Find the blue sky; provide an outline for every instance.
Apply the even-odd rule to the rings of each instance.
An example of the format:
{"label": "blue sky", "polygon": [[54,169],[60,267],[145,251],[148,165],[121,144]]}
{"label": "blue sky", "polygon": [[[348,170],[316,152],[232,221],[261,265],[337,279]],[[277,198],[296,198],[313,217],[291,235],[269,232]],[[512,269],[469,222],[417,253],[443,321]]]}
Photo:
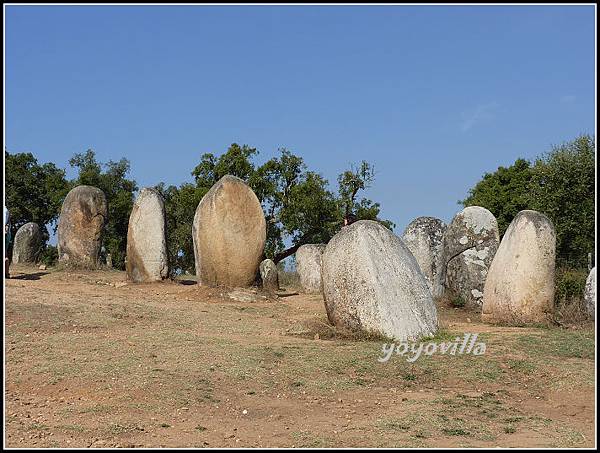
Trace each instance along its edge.
{"label": "blue sky", "polygon": [[415,216],[430,215],[449,221],[460,208],[457,203],[486,172],[511,163],[518,157],[532,158],[577,135],[595,132],[595,11],[593,6],[468,7],[448,6],[278,6],[180,6],[110,7],[6,6],[5,15],[5,144],[9,152],[33,152],[41,162],[51,161],[64,168],[73,154],[93,147],[102,162],[127,157],[140,188],[163,181],[172,185],[192,180],[190,173],[204,152],[223,153],[233,141],[260,149],[259,164],[285,147],[302,156],[309,167],[322,173],[334,188],[338,173],[364,158],[376,166],[376,181],[365,195],[382,204],[382,216],[395,222],[398,235]]}

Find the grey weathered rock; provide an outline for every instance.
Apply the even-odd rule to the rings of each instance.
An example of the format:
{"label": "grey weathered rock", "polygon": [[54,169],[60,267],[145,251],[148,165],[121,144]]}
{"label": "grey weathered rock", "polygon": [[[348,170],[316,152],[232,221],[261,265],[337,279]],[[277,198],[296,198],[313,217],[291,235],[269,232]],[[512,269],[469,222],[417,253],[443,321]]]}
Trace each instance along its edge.
{"label": "grey weathered rock", "polygon": [[443,260],[446,264],[443,268],[444,274],[442,278],[445,290],[450,292],[450,294],[462,297],[466,304],[473,307],[481,307],[483,294],[483,290],[489,267],[499,245],[499,231],[497,221],[491,212],[484,208],[475,206],[465,208],[456,214],[444,233]]}
{"label": "grey weathered rock", "polygon": [[596,293],[596,267],[593,267],[590,272],[587,278],[585,288],[584,295],[584,299],[587,311],[590,317],[593,318],[595,317]]}
{"label": "grey weathered rock", "polygon": [[44,240],[43,239],[42,232],[38,224],[33,222],[29,222],[20,227],[16,232],[13,245],[13,263],[36,263],[39,259]]}
{"label": "grey weathered rock", "polygon": [[482,318],[483,322],[502,323],[545,323],[551,321],[554,305],[554,282],[556,234],[551,221],[543,214],[530,210],[525,210],[518,213],[509,226],[496,253],[489,270],[485,284],[483,302]]}
{"label": "grey weathered rock", "polygon": [[322,255],[327,244],[305,244],[298,248],[295,254],[296,268],[300,281],[301,288],[304,293],[319,293],[322,291],[321,274],[321,267]]}
{"label": "grey weathered rock", "polygon": [[202,199],[197,208],[192,228],[198,283],[202,285],[240,287],[249,286],[253,284],[257,275],[266,239],[266,221],[259,201],[253,191],[241,179],[227,174],[217,182]]}
{"label": "grey weathered rock", "polygon": [[442,295],[443,291],[443,282],[441,282],[443,262],[443,241],[446,225],[442,220],[431,217],[418,217],[411,222],[406,228],[401,238],[407,246],[414,256],[422,271],[427,280],[428,287],[434,297],[438,297]]}
{"label": "grey weathered rock", "polygon": [[259,267],[262,283],[262,285],[264,290],[271,293],[276,291],[279,289],[278,276],[278,271],[277,267],[274,262],[270,259],[266,259],[261,262]]}
{"label": "grey weathered rock", "polygon": [[415,339],[424,335],[431,335],[436,332],[438,324],[436,307],[427,286],[427,282],[414,257],[402,240],[378,222],[365,220],[361,220],[343,228],[327,245],[322,257],[322,276],[325,305],[330,322],[339,327],[382,334],[398,340]]}
{"label": "grey weathered rock", "polygon": [[146,282],[159,281],[167,278],[169,274],[166,238],[166,224],[164,200],[157,190],[149,188],[142,188],[133,206],[129,221],[127,239],[127,259],[126,264],[127,278],[135,282]]}
{"label": "grey weathered rock", "polygon": [[57,232],[59,261],[66,264],[96,267],[98,263],[98,259],[104,227],[107,219],[107,204],[105,195],[100,189],[91,186],[81,185],[72,189],[67,195],[62,205]]}

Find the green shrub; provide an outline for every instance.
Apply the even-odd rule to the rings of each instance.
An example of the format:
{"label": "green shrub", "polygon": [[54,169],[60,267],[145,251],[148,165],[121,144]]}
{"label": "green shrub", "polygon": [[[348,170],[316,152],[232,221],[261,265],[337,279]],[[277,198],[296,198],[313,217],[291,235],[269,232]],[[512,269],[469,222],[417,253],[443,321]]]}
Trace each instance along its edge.
{"label": "green shrub", "polygon": [[53,266],[57,263],[58,259],[58,252],[57,247],[49,244],[47,244],[40,257],[40,262],[49,267]]}
{"label": "green shrub", "polygon": [[576,269],[563,267],[556,269],[555,280],[555,303],[558,308],[566,303],[570,303],[575,300],[577,301],[582,299],[588,274],[587,269]]}
{"label": "green shrub", "polygon": [[583,296],[586,281],[588,274],[587,269],[576,269],[564,267],[557,267],[555,277],[555,309],[556,307],[555,320],[562,325],[578,325],[588,321],[588,315]]}
{"label": "green shrub", "polygon": [[594,251],[595,239],[595,137],[584,134],[573,140],[551,148],[549,152],[543,154],[532,162],[517,158],[514,164],[508,167],[500,167],[492,173],[486,173],[480,181],[470,190],[468,197],[460,202],[465,206],[481,206],[490,210],[497,218],[501,236],[519,211],[526,209],[536,210],[548,216],[554,226],[556,234],[556,262],[561,266],[576,268],[586,267],[589,253]]}
{"label": "green shrub", "polygon": [[451,303],[452,307],[459,308],[461,308],[465,306],[466,302],[464,298],[460,295],[457,295],[451,298]]}

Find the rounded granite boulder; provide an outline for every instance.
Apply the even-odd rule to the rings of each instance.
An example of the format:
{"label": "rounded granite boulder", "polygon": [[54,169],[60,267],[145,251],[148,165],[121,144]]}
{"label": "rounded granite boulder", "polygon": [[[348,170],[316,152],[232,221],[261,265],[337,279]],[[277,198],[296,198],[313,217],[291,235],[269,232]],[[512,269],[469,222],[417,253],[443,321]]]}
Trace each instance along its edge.
{"label": "rounded granite boulder", "polygon": [[443,291],[443,282],[441,282],[443,262],[443,239],[446,226],[442,220],[432,217],[418,217],[411,222],[405,229],[401,238],[407,246],[414,256],[422,271],[427,280],[428,286],[433,296],[438,297],[442,295]]}
{"label": "rounded granite boulder", "polygon": [[402,240],[378,222],[366,220],[362,220],[345,227],[333,237],[326,247],[322,259],[322,272],[324,301],[329,321],[336,326],[352,330],[365,331],[383,335],[400,341],[414,339],[435,333],[438,326],[437,312],[425,278],[416,260]]}
{"label": "rounded granite boulder", "polygon": [[322,255],[327,244],[306,244],[299,247],[295,254],[296,268],[299,277],[301,288],[304,293],[320,293],[322,284],[321,279],[321,267]]}
{"label": "rounded granite boulder", "polygon": [[127,278],[135,282],[150,282],[163,280],[169,276],[167,245],[166,240],[166,224],[164,200],[157,190],[149,188],[144,188],[140,192],[133,206],[129,221],[127,239],[127,259],[126,264]]}
{"label": "rounded granite boulder", "polygon": [[531,323],[547,323],[551,321],[554,307],[554,291],[556,233],[551,221],[543,214],[530,210],[525,210],[518,213],[507,229],[489,270],[484,289],[482,317],[483,322],[516,324]]}
{"label": "rounded granite boulder", "polygon": [[266,239],[266,222],[260,202],[250,187],[237,177],[225,175],[207,192],[198,205],[193,222],[192,230],[198,283],[204,285],[238,287],[251,286],[257,277]]}
{"label": "rounded granite boulder", "polygon": [[465,208],[455,215],[444,234],[443,249],[443,273],[444,291],[451,295],[460,297],[466,305],[476,308],[480,308],[482,304],[483,290],[489,267],[493,259],[499,244],[499,231],[497,221],[493,214],[487,209],[477,206],[471,206]]}
{"label": "rounded granite boulder", "polygon": [[67,195],[62,205],[57,232],[59,261],[65,264],[88,267],[96,267],[98,263],[104,227],[108,217],[106,196],[101,190],[93,186],[81,185],[72,189]]}
{"label": "rounded granite boulder", "polygon": [[42,248],[44,242],[42,232],[38,224],[33,222],[29,222],[20,227],[16,232],[13,245],[13,263],[36,263],[39,259]]}

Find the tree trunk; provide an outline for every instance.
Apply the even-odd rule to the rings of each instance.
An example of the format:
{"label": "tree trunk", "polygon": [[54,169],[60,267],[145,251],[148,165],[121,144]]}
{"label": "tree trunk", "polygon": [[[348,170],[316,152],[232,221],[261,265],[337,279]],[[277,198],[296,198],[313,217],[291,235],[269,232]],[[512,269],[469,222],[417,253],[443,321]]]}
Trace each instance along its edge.
{"label": "tree trunk", "polygon": [[277,254],[273,259],[274,263],[276,264],[279,262],[295,253],[298,249],[298,248],[304,244],[304,242],[300,242],[300,243]]}

